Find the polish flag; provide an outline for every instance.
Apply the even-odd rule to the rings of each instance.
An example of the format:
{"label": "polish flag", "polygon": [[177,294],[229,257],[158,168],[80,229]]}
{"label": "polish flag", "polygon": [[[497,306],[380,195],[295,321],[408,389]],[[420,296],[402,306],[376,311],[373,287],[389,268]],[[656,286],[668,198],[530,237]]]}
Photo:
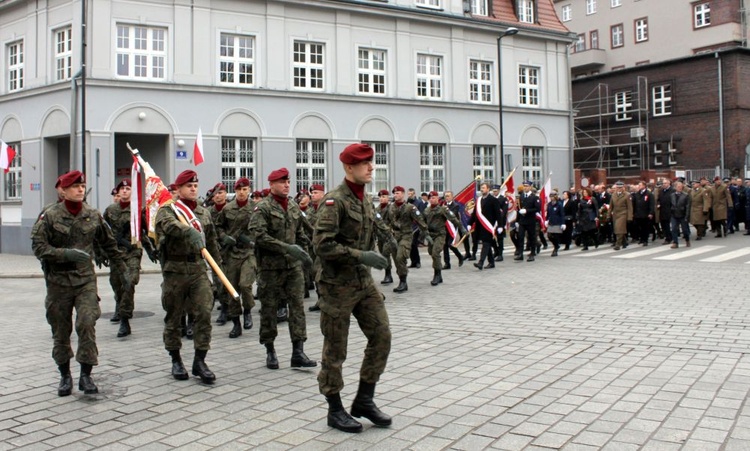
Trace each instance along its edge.
{"label": "polish flag", "polygon": [[0,168],[4,170],[5,173],[8,173],[11,165],[14,159],[16,154],[15,150],[4,142],[5,141],[0,140]]}
{"label": "polish flag", "polygon": [[512,173],[508,178],[505,184],[502,188],[500,192],[501,196],[502,195],[513,197],[515,194],[515,189],[513,175]]}
{"label": "polish flag", "polygon": [[193,161],[195,166],[197,166],[204,162],[203,142],[202,133],[200,127],[199,129],[194,146],[193,153]]}
{"label": "polish flag", "polygon": [[545,229],[544,223],[546,222],[546,207],[549,200],[549,196],[552,190],[551,183],[551,172],[540,192],[540,196],[541,209],[538,215],[541,220],[542,229]]}

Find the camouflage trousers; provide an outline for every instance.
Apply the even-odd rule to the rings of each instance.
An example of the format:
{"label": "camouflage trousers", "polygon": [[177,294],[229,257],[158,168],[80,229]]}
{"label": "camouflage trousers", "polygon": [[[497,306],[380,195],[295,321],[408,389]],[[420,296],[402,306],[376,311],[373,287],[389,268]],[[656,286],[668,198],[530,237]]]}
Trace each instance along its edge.
{"label": "camouflage trousers", "polygon": [[261,344],[273,343],[278,334],[277,327],[277,310],[279,305],[287,304],[288,310],[289,333],[292,342],[299,341],[306,341],[307,337],[306,330],[306,321],[303,302],[304,284],[304,276],[301,267],[280,270],[260,270],[258,277],[258,288],[261,305],[260,311],[261,321],[259,336]]}
{"label": "camouflage trousers", "polygon": [[376,383],[384,371],[391,348],[391,332],[383,295],[370,279],[366,284],[356,283],[348,285],[334,285],[323,282],[319,283],[322,296],[320,304],[321,309],[320,326],[324,339],[321,370],[318,375],[319,390],[322,395],[329,396],[340,392],[344,386],[342,372],[343,364],[347,356],[347,347],[350,324],[352,314],[356,319],[360,328],[367,339],[367,343],[360,371],[360,380],[369,383]]}
{"label": "camouflage trousers", "polygon": [[251,256],[245,259],[233,258],[231,257],[225,261],[223,269],[227,278],[235,289],[240,294],[241,302],[232,299],[220,281],[218,289],[224,290],[226,298],[229,304],[228,315],[231,318],[239,317],[243,310],[248,313],[255,305],[252,286],[256,279],[256,270],[255,257]]}
{"label": "camouflage trousers", "polygon": [[209,350],[211,339],[211,311],[213,307],[213,301],[211,287],[207,274],[203,273],[197,274],[183,274],[164,272],[161,286],[162,292],[162,306],[166,313],[164,320],[165,325],[163,333],[164,346],[167,351],[180,350],[182,345],[181,334],[181,319],[186,314],[192,314],[194,318],[193,331],[194,335],[193,341],[195,350]]}
{"label": "camouflage trousers", "polygon": [[392,258],[391,251],[387,243],[379,239],[377,243],[378,251],[388,260],[388,265],[385,269],[389,271],[393,268],[391,262]]}
{"label": "camouflage trousers", "polygon": [[[117,311],[121,319],[131,319],[134,311],[134,298],[135,288],[140,279],[141,259],[142,253],[135,254],[126,254],[125,263],[128,270],[128,274],[123,274],[110,267],[110,274],[109,281],[114,293]],[[122,288],[123,277],[128,277],[131,285],[127,291]]]}
{"label": "camouflage trousers", "polygon": [[78,363],[94,365],[98,365],[98,349],[96,343],[95,324],[101,313],[97,291],[97,285],[95,280],[82,285],[74,287],[55,284],[47,281],[47,295],[45,300],[46,318],[51,327],[53,336],[53,349],[52,356],[57,365],[61,365],[69,361],[74,355],[71,345],[70,338],[73,327],[73,309],[76,313],[75,328],[78,339],[78,348],[75,356]]}
{"label": "camouflage trousers", "polygon": [[433,269],[437,270],[441,270],[442,266],[441,262],[444,246],[445,248],[446,234],[444,233],[430,233],[430,235],[433,240],[433,244],[428,246],[428,251],[432,258],[432,263]]}
{"label": "camouflage trousers", "polygon": [[393,257],[396,268],[397,276],[404,277],[408,275],[408,268],[406,262],[410,255],[413,233],[398,234],[396,238],[398,245],[398,250],[395,256]]}

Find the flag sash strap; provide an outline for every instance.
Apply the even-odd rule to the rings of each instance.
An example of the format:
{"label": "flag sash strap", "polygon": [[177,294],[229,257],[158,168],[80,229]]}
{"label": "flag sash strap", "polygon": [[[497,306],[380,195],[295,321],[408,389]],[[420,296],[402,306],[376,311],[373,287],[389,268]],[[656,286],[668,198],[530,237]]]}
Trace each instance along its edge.
{"label": "flag sash strap", "polygon": [[140,171],[140,167],[136,158],[134,156],[131,172],[131,180],[132,190],[130,202],[130,226],[131,244],[138,246],[140,246],[140,242],[142,226],[141,221],[141,199],[142,195],[141,190]]}
{"label": "flag sash strap", "polygon": [[180,200],[178,200],[171,204],[171,205],[175,213],[185,218],[188,224],[200,232],[203,237],[204,243],[205,245],[205,237],[202,225],[199,220],[191,209]]}
{"label": "flag sash strap", "polygon": [[477,198],[475,210],[476,208],[477,217],[483,228],[494,236],[495,235],[495,231],[494,227],[489,221],[483,214],[482,211],[481,203],[482,198]]}
{"label": "flag sash strap", "polygon": [[456,242],[459,237],[458,231],[456,227],[448,220],[446,220],[446,225],[448,232],[452,239],[451,244],[455,246]]}

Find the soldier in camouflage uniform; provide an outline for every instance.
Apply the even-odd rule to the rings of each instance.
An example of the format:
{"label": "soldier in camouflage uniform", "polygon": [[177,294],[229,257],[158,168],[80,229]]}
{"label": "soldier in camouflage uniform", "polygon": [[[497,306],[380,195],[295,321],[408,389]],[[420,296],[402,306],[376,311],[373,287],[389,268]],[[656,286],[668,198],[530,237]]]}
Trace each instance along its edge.
{"label": "soldier in camouflage uniform", "polygon": [[388,209],[387,218],[391,229],[398,243],[398,250],[394,257],[394,261],[399,279],[399,284],[393,291],[397,293],[401,293],[408,290],[407,280],[408,270],[406,261],[410,254],[413,236],[412,224],[416,224],[422,236],[426,234],[426,225],[421,214],[416,206],[405,201],[404,196],[405,189],[400,186],[395,186],[392,191],[394,195],[394,201]]}
{"label": "soldier in camouflage uniform", "polygon": [[45,304],[47,320],[51,327],[54,341],[52,354],[61,375],[58,391],[59,396],[71,395],[73,385],[70,370],[70,359],[74,356],[70,342],[73,325],[73,308],[76,312],[75,327],[78,338],[78,347],[75,357],[82,367],[78,388],[87,394],[97,393],[98,389],[91,378],[91,370],[98,362],[98,351],[96,343],[95,324],[101,313],[97,291],[96,277],[92,257],[95,243],[99,244],[111,261],[113,271],[126,272],[125,264],[111,231],[97,211],[83,202],[86,193],[85,176],[79,171],[70,171],[59,178],[60,186],[64,193],[64,201],[55,204],[41,214],[31,236],[33,253],[42,262],[47,290]]}
{"label": "soldier in camouflage uniform", "polygon": [[[392,258],[391,250],[388,245],[388,242],[378,239],[377,245],[378,247],[378,251],[386,258],[388,263],[385,269],[385,274],[384,279],[379,283],[386,285],[393,283],[392,272],[392,266],[391,262]],[[389,213],[390,199],[388,190],[383,189],[378,192],[379,200],[379,205],[375,208],[377,217],[378,214],[386,226],[390,224]]]}
{"label": "soldier in camouflage uniform", "polygon": [[[256,278],[256,260],[254,252],[254,244],[250,238],[248,230],[251,215],[255,205],[249,202],[250,188],[250,180],[242,176],[235,183],[234,188],[236,197],[223,208],[217,218],[217,234],[224,250],[223,257],[225,275],[233,286],[238,289],[241,296],[241,303],[233,300],[229,300],[228,315],[233,323],[233,329],[229,334],[229,338],[236,338],[242,335],[243,327],[248,330],[252,328],[252,321],[251,310],[255,305],[252,288]],[[240,315],[243,315],[244,325],[240,325]],[[218,289],[226,291],[221,284]]]}
{"label": "soldier in camouflage uniform", "polygon": [[[383,269],[387,267],[387,259],[375,250],[375,234],[378,220],[370,197],[365,194],[365,185],[372,180],[374,150],[366,144],[351,144],[339,155],[346,173],[344,182],[325,196],[316,225],[314,247],[321,260],[322,268],[319,280],[321,295],[321,317],[320,324],[324,339],[321,370],[318,376],[319,388],[329,404],[327,419],[328,426],[347,432],[361,432],[363,426],[352,417],[365,417],[378,426],[390,426],[392,419],[379,410],[373,399],[376,384],[385,368],[391,345],[391,334],[383,294],[377,289],[369,268]],[[368,339],[360,372],[359,388],[351,409],[351,415],[344,410],[340,394],[344,386],[342,368],[347,355],[347,342],[352,314],[356,318],[360,328]]]}
{"label": "soldier in camouflage uniform", "polygon": [[288,169],[282,168],[271,172],[268,178],[270,185],[270,195],[257,204],[251,217],[249,229],[251,239],[255,242],[258,267],[258,286],[261,308],[260,343],[266,347],[267,353],[266,367],[270,369],[278,369],[279,365],[274,346],[274,342],[277,335],[277,312],[280,301],[286,301],[289,307],[289,330],[293,346],[291,361],[291,368],[306,368],[318,366],[316,362],[312,361],[305,355],[303,347],[307,338],[305,316],[303,302],[304,280],[302,264],[308,267],[312,266],[312,260],[304,249],[309,243],[308,238],[303,228],[304,219],[298,206],[288,195],[290,186]]}
{"label": "soldier in camouflage uniform", "polygon": [[[215,229],[208,210],[198,204],[198,176],[193,170],[185,170],[174,181],[180,198],[173,204],[165,205],[158,210],[155,227],[162,261],[162,305],[166,313],[163,337],[165,347],[172,359],[172,376],[178,380],[187,380],[189,376],[184,366],[180,354],[181,344],[181,319],[186,312],[194,316],[194,343],[195,355],[192,368],[192,374],[199,377],[203,383],[214,383],[215,376],[205,363],[205,358],[210,347],[211,337],[211,311],[213,307],[211,284],[208,278],[206,264],[201,255],[201,250],[205,247],[219,266],[222,260],[217,242]],[[183,218],[189,218],[190,225],[182,223],[179,218],[177,210]]]}
{"label": "soldier in camouflage uniform", "polygon": [[[310,199],[311,197],[310,207],[307,212],[307,220],[313,230],[317,221],[318,212],[322,199],[325,194],[325,189],[323,185],[319,184],[314,184],[310,186]],[[320,311],[319,302],[320,294],[317,285],[317,281],[321,266],[320,262],[311,244],[310,249],[310,255],[313,260],[312,273],[312,279],[314,283],[318,299],[314,305],[308,308],[309,311]],[[309,237],[312,241],[312,232]]]}
{"label": "soldier in camouflage uniform", "polygon": [[427,225],[427,229],[430,237],[428,250],[432,258],[434,272],[434,276],[431,285],[435,286],[443,282],[441,272],[442,266],[441,261],[447,233],[446,228],[446,220],[454,225],[461,234],[465,234],[466,230],[458,218],[444,205],[440,205],[440,198],[436,191],[429,192],[429,204],[424,213],[424,218]]}
{"label": "soldier in camouflage uniform", "polygon": [[[209,192],[209,197],[204,201],[204,205],[210,213],[212,222],[216,224],[223,209],[227,204],[227,188],[223,183],[219,182]],[[224,288],[221,282],[217,276],[213,273],[213,294],[215,302],[219,302],[220,313],[215,322],[221,326],[225,325],[229,316],[229,294]],[[227,262],[228,253],[231,247],[222,242],[220,234],[222,232],[217,231],[217,235],[220,239],[219,243],[223,261]],[[226,272],[226,268],[221,269]]]}

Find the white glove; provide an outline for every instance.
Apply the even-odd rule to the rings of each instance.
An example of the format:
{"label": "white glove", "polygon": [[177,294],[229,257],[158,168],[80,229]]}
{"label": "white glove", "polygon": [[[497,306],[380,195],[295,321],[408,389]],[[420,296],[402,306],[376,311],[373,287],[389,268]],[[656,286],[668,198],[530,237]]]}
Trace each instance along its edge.
{"label": "white glove", "polygon": [[500,234],[502,234],[504,229],[502,227],[498,227],[497,229],[497,233]]}
{"label": "white glove", "polygon": [[562,225],[561,226],[561,230],[564,231],[566,230],[566,225],[564,224]]}
{"label": "white glove", "polygon": [[549,226],[549,221],[547,221],[549,220],[545,221],[545,228],[548,228]]}
{"label": "white glove", "polygon": [[523,208],[519,210],[519,212],[521,215],[525,215],[527,211],[525,208]]}

